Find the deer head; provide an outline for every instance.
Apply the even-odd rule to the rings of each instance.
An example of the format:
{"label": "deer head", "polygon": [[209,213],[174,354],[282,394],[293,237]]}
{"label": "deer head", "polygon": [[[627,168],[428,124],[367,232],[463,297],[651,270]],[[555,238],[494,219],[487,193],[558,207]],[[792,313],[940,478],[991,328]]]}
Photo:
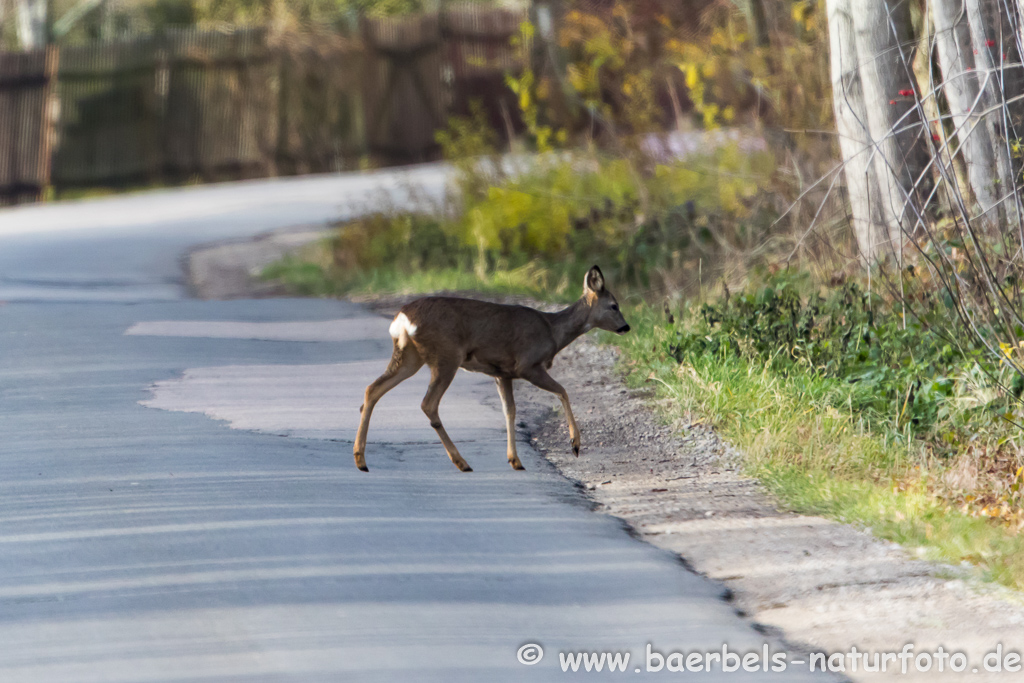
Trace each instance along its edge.
{"label": "deer head", "polygon": [[622,334],[630,331],[630,327],[620,312],[615,296],[605,287],[605,280],[599,267],[595,265],[590,269],[585,277],[583,295],[589,306],[588,326]]}

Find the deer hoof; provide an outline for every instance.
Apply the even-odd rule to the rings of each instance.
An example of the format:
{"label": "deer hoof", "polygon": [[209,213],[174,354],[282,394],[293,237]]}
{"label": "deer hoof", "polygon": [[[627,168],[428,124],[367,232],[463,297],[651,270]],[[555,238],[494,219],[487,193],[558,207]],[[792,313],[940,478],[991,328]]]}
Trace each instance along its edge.
{"label": "deer hoof", "polygon": [[472,468],[467,463],[463,462],[461,463],[456,463],[456,466],[463,472],[473,472]]}
{"label": "deer hoof", "polygon": [[579,458],[580,445],[575,443],[572,444],[572,449],[575,457]]}
{"label": "deer hoof", "polygon": [[510,467],[515,470],[525,470],[525,468],[522,464],[520,460],[517,458],[513,460],[509,460]]}

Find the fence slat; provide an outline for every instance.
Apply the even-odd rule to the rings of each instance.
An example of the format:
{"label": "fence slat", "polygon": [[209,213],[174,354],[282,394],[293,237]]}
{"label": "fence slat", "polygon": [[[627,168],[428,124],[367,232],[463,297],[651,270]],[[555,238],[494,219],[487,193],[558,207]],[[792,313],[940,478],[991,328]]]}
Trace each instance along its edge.
{"label": "fence slat", "polygon": [[42,193],[49,182],[46,138],[48,133],[48,84],[53,72],[46,67],[52,63],[52,51],[38,50],[24,53],[0,53],[0,203],[8,204],[37,199]]}

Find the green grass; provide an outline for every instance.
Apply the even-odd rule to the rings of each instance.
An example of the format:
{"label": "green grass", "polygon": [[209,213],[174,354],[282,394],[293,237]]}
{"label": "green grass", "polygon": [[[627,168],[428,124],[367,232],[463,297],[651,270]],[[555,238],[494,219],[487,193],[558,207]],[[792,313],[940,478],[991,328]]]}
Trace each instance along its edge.
{"label": "green grass", "polygon": [[394,266],[385,266],[344,274],[301,258],[289,257],[267,267],[262,274],[264,279],[281,281],[297,294],[311,296],[414,294],[444,291],[468,291],[499,295],[519,295],[543,301],[566,303],[576,299],[579,293],[568,286],[568,278],[556,276],[551,269],[531,264],[520,268],[495,268],[482,278],[469,269],[452,268],[434,269],[407,269]]}
{"label": "green grass", "polygon": [[869,527],[875,535],[919,550],[926,557],[956,564],[966,561],[980,568],[983,578],[1016,588],[1024,588],[1024,537],[982,518],[965,515],[911,482],[915,481],[916,446],[891,435],[872,432],[856,414],[841,410],[852,385],[838,380],[802,372],[786,378],[733,354],[696,355],[680,364],[663,352],[666,336],[672,333],[648,307],[638,307],[630,313],[634,334],[613,338],[625,353],[627,383],[652,385],[660,398],[672,398],[669,419],[688,412],[711,422],[724,438],[745,453],[747,470],[791,509]]}
{"label": "green grass", "polygon": [[156,181],[136,182],[124,185],[107,186],[71,187],[58,191],[50,187],[43,198],[47,201],[65,201],[89,199],[96,199],[114,196],[139,193],[156,190],[199,185],[201,181],[197,177],[178,182]]}
{"label": "green grass", "polygon": [[514,270],[497,270],[482,278],[471,272],[454,268],[439,270],[403,272],[392,268],[384,268],[361,274],[349,284],[350,290],[369,294],[396,293],[414,294],[441,291],[474,291],[489,294],[506,294],[526,296],[540,300],[567,301],[565,296],[550,296],[548,289],[535,279],[530,271]]}

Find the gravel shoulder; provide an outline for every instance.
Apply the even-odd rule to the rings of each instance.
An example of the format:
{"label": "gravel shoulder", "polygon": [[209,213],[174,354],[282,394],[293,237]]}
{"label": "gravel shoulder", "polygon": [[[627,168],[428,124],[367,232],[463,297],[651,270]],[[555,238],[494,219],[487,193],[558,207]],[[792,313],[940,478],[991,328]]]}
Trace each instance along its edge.
{"label": "gravel shoulder", "polygon": [[[719,438],[713,428],[694,416],[669,426],[660,421],[650,393],[629,390],[616,370],[617,350],[582,338],[560,354],[551,373],[568,390],[584,440],[580,458],[572,457],[563,416],[549,397],[522,382],[516,384],[523,432],[564,475],[584,486],[599,511],[623,519],[644,541],[678,554],[692,569],[725,584],[732,592],[737,609],[769,631],[818,652],[891,652],[912,642],[915,654],[938,649],[966,652],[970,663],[964,673],[939,672],[895,674],[904,680],[1008,680],[1022,674],[986,672],[981,660],[998,645],[1019,652],[1024,643],[1024,607],[1019,594],[971,578],[971,570],[917,560],[907,550],[852,526],[784,510],[752,479],[741,474],[742,456]],[[846,675],[857,681],[885,680],[895,675],[847,670]]]}

